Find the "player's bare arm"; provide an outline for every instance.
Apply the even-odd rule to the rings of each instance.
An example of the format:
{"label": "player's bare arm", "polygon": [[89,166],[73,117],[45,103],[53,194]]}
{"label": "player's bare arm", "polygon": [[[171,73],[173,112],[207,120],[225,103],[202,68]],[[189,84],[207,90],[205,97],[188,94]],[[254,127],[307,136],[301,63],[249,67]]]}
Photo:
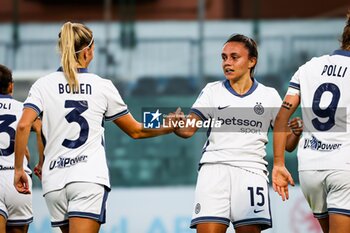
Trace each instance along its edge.
{"label": "player's bare arm", "polygon": [[44,145],[42,139],[41,132],[42,126],[41,119],[37,117],[32,126],[32,130],[36,133],[37,148],[39,157],[39,160],[37,164],[35,165],[34,170],[33,169],[35,175],[41,180],[42,178],[42,168],[44,160]]}
{"label": "player's bare arm", "polygon": [[286,95],[275,122],[273,137],[274,139],[273,145],[274,153],[274,163],[272,175],[272,182],[274,190],[282,197],[282,201],[283,200],[289,199],[288,184],[294,185],[294,182],[288,170],[286,169],[285,165],[284,150],[285,152],[287,141],[288,143],[287,137],[293,137],[293,134],[290,134],[290,129],[288,125],[289,120],[291,116],[295,111],[299,105],[300,99],[299,95]]}
{"label": "player's bare arm", "polygon": [[[167,134],[174,132],[175,127],[172,127],[176,124],[167,124],[167,127],[162,127],[155,129],[144,128],[142,124],[133,118],[132,114],[129,113],[125,115],[115,120],[114,119],[114,123],[128,135],[132,138],[135,139],[147,138]],[[171,121],[175,121],[175,115],[182,109],[178,110],[174,113],[169,113],[166,118],[165,120],[166,122]]]}
{"label": "player's bare arm", "polygon": [[18,124],[16,133],[15,142],[15,168],[14,185],[18,192],[25,194],[30,194],[28,179],[26,174],[23,168],[23,161],[30,132],[32,125],[34,121],[37,117],[37,113],[33,109],[25,108],[23,112],[22,116]]}

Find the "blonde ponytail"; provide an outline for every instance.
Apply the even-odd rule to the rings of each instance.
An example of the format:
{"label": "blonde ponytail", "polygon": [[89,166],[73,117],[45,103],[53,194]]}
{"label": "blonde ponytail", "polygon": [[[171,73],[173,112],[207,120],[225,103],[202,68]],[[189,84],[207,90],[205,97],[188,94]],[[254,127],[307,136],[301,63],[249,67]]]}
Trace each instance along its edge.
{"label": "blonde ponytail", "polygon": [[73,25],[71,22],[67,22],[62,26],[61,33],[60,41],[61,55],[61,62],[64,74],[71,88],[71,90],[75,90],[78,86],[77,73],[77,58],[75,52],[74,43],[75,41],[73,29]]}
{"label": "blonde ponytail", "polygon": [[92,31],[84,25],[77,23],[66,22],[62,27],[59,36],[58,46],[61,53],[61,63],[64,74],[68,83],[72,91],[78,91],[79,85],[77,75],[77,68],[79,63],[78,59],[78,55],[86,45],[90,46],[93,42],[93,38]]}

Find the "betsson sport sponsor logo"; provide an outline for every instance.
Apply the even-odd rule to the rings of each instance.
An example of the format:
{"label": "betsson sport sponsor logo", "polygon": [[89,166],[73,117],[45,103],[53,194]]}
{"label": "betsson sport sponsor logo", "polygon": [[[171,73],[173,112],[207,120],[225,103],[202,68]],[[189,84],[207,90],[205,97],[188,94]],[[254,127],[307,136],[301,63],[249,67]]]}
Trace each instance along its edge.
{"label": "betsson sport sponsor logo", "polygon": [[82,162],[87,162],[88,156],[86,155],[80,155],[73,158],[68,158],[60,157],[56,160],[51,161],[50,164],[49,169],[51,170],[55,168],[65,168],[70,167]]}
{"label": "betsson sport sponsor logo", "polygon": [[[187,119],[183,121],[173,122],[167,122],[163,119],[163,127],[167,128],[168,127],[174,127],[185,128],[189,127],[206,128],[210,128],[217,129],[224,132],[235,132],[260,134],[262,128],[263,122],[250,119],[243,119],[234,117],[230,118],[224,118],[218,117],[217,120],[211,119],[204,121],[197,121],[194,119]],[[235,128],[231,128],[230,126],[236,127],[236,126],[240,127],[239,129]]]}
{"label": "betsson sport sponsor logo", "polygon": [[304,144],[303,149],[308,149],[320,151],[327,152],[333,151],[340,148],[343,145],[340,143],[325,143],[317,139],[315,136],[311,135],[311,139],[307,139],[307,137],[304,141]]}

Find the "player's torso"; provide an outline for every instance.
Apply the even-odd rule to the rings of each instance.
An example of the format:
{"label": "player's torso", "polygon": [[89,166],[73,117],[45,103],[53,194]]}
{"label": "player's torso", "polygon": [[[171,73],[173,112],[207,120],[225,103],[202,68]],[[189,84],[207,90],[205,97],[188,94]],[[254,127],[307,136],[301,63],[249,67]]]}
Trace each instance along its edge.
{"label": "player's torso", "polygon": [[[62,72],[57,72],[55,75],[49,76],[42,80],[39,87],[42,101],[42,121],[43,125],[42,130],[46,142],[45,147],[45,161],[43,169],[43,187],[46,192],[68,182],[79,181],[92,181],[109,186],[108,171],[105,155],[104,144],[104,129],[103,125],[104,117],[107,108],[107,104],[104,87],[100,82],[104,82],[95,77],[88,74],[78,74],[79,85],[79,89],[74,91],[68,84],[64,77]],[[57,180],[57,184],[52,183],[52,180]]]}
{"label": "player's torso", "polygon": [[259,83],[256,88],[250,92],[242,96],[237,95],[233,90],[226,87],[220,88],[221,90],[215,91],[216,95],[213,99],[213,118],[219,120],[222,124],[223,130],[229,132],[247,134],[259,134],[267,131],[270,126],[272,119],[272,107],[277,105],[273,101],[280,103],[278,99],[274,101],[272,96],[264,91],[264,87]]}
{"label": "player's torso", "polygon": [[103,133],[103,119],[107,106],[102,88],[98,85],[98,80],[93,80],[93,78],[79,74],[79,89],[75,91],[70,87],[62,75],[50,78],[47,81],[45,90],[42,92],[43,110],[43,133],[45,137],[47,145],[46,156],[53,154],[57,155],[58,152],[69,154],[73,148],[75,153],[79,153],[79,149],[86,150],[86,146],[90,143],[95,143],[98,136],[100,145]]}
{"label": "player's torso", "polygon": [[[214,119],[220,121],[221,127],[212,129],[209,134],[208,143],[205,148],[205,154],[209,152],[217,154],[218,150],[222,156],[221,160],[226,160],[239,159],[243,157],[253,159],[257,156],[261,157],[265,157],[265,144],[268,142],[267,133],[277,111],[281,103],[281,99],[276,92],[271,92],[272,89],[260,84],[255,81],[254,86],[243,96],[236,94],[233,89],[228,86],[228,81],[221,86],[216,86],[212,93],[215,93],[212,100],[213,106],[212,114]],[[209,156],[204,156],[208,158]]]}
{"label": "player's torso", "polygon": [[[15,100],[9,95],[0,95],[0,170],[12,170],[14,165],[14,154],[15,136],[17,125],[22,113],[23,108],[23,104]],[[24,167],[27,172],[31,172],[27,166],[27,160],[24,158],[25,165]]]}
{"label": "player's torso", "polygon": [[347,155],[350,149],[350,113],[348,107],[350,103],[350,57],[344,56],[333,55],[331,56],[324,56],[314,59],[307,63],[301,74],[300,79],[301,104],[304,123],[304,130],[303,137],[299,145],[299,149],[298,154],[304,163],[300,166],[302,170],[305,164],[306,167],[318,166],[318,168],[335,168],[340,165],[341,166],[350,161],[350,157]]}

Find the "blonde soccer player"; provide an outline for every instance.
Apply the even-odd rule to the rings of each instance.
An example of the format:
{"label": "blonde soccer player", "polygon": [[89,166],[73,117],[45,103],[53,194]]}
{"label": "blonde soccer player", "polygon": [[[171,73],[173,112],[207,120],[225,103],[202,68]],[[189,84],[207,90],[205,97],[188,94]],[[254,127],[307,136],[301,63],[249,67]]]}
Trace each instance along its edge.
{"label": "blonde soccer player", "polygon": [[61,66],[54,72],[41,78],[34,83],[24,104],[24,111],[17,128],[15,154],[16,158],[15,171],[15,186],[19,192],[27,192],[28,181],[22,166],[24,147],[28,140],[28,131],[29,127],[37,116],[42,116],[42,132],[45,139],[45,159],[42,169],[42,184],[44,196],[51,216],[51,223],[53,227],[59,227],[63,233],[99,233],[100,225],[105,222],[106,202],[110,184],[105,152],[103,123],[105,120],[113,122],[131,137],[136,139],[156,136],[173,132],[173,128],[145,129],[132,116],[117,89],[110,80],[106,80],[88,71],[88,67],[94,56],[94,40],[93,33],[87,26],[77,23],[66,22],[62,27],[58,37],[58,44],[61,55]]}

